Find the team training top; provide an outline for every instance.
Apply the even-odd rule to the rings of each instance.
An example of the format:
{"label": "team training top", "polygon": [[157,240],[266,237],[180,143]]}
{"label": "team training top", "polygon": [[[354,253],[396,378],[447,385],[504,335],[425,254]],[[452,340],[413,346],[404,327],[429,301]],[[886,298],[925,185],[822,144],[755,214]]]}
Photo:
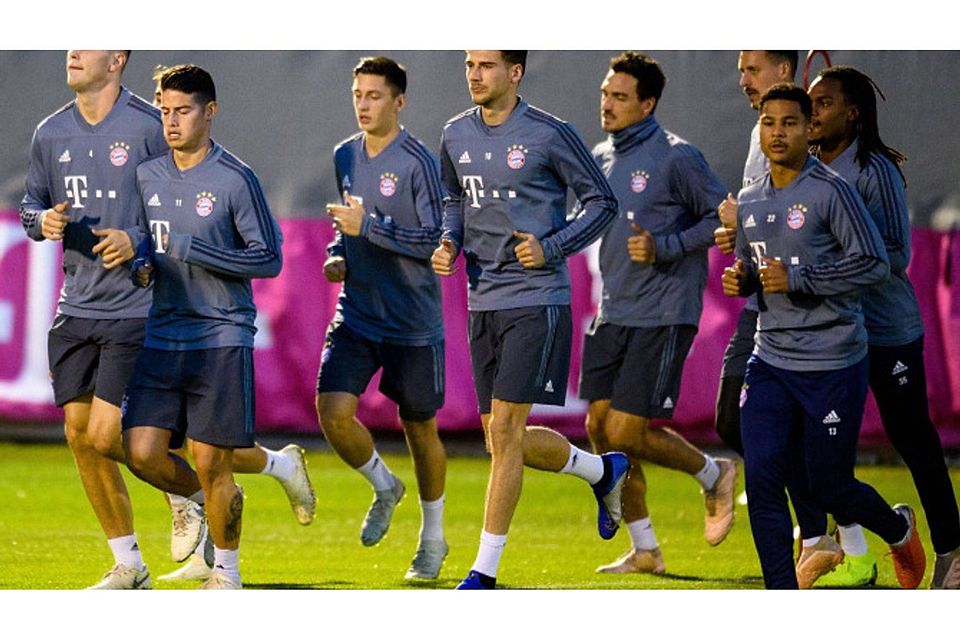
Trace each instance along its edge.
{"label": "team training top", "polygon": [[[649,327],[683,324],[698,325],[702,309],[702,296],[707,277],[707,250],[714,245],[713,231],[719,225],[717,209],[728,193],[697,148],[661,127],[653,116],[613,134],[594,148],[593,153],[621,204],[618,216],[604,234],[599,251],[599,260],[603,283],[603,291],[598,315],[602,321],[624,326]],[[656,244],[656,262],[650,265],[631,261],[627,248],[627,239],[636,234],[631,223],[651,232]]]}
{"label": "team training top", "polygon": [[66,214],[70,216],[62,241],[64,279],[57,310],[57,314],[94,319],[146,318],[150,307],[152,293],[148,290],[131,287],[129,263],[109,270],[104,268],[101,258],[90,249],[102,239],[92,234],[92,229],[115,228],[125,230],[136,248],[141,238],[138,222],[140,208],[136,188],[136,168],[144,159],[166,149],[159,110],[122,87],[118,99],[106,117],[96,125],[86,123],[74,100],[38,124],[32,139],[25,194],[20,204],[20,219],[29,237],[35,240],[44,240],[39,223],[42,212],[59,203],[70,202]]}
{"label": "team training top", "polygon": [[869,344],[880,346],[899,346],[911,343],[923,335],[924,329],[917,299],[906,273],[911,247],[909,215],[906,202],[904,181],[894,163],[880,153],[872,152],[866,167],[862,169],[857,159],[858,140],[856,140],[828,166],[856,187],[883,239],[890,263],[890,276],[888,280],[864,292],[862,302]]}
{"label": "team training top", "polygon": [[[475,107],[450,120],[445,126],[441,142],[441,172],[447,193],[443,224],[444,236],[465,253],[469,286],[468,307],[472,312],[549,305],[567,305],[570,301],[570,283],[565,258],[587,246],[600,235],[617,214],[617,202],[606,179],[572,125],[520,100],[506,122],[492,128],[483,121],[480,107]],[[535,269],[523,268],[513,250],[521,241],[513,236],[514,230],[534,234],[542,244],[546,265]],[[569,222],[566,217],[566,187],[571,188],[583,207],[581,213]]]}
{"label": "team training top", "polygon": [[755,354],[771,366],[794,371],[836,370],[852,366],[866,356],[867,340],[860,304],[862,289],[881,283],[889,273],[888,261],[881,237],[860,197],[850,184],[815,158],[809,157],[802,172],[784,189],[775,189],[768,174],[760,181],[742,190],[738,198],[737,257],[743,260],[748,272],[748,281],[744,293],[750,293],[759,287],[758,271],[759,255],[779,258],[788,268],[788,294],[765,294],[761,299]]}
{"label": "team training top", "polygon": [[271,214],[256,175],[250,168],[214,141],[211,151],[199,164],[185,171],[177,169],[171,151],[141,164],[137,170],[137,180],[146,226],[152,236],[152,262],[155,269],[154,300],[147,323],[145,347],[171,351],[253,346],[256,314],[250,278],[277,276],[281,269],[281,230]]}
{"label": "team training top", "polygon": [[403,345],[424,346],[443,341],[440,281],[432,269],[430,259],[439,242],[443,210],[443,195],[437,159],[427,148],[404,129],[400,134],[374,158],[367,156],[364,133],[359,133],[339,144],[333,153],[339,191],[361,199],[367,215],[363,219],[359,237],[343,236],[339,231],[327,249],[329,255],[345,257],[347,272],[338,301],[335,320],[342,319],[351,330],[370,340]]}

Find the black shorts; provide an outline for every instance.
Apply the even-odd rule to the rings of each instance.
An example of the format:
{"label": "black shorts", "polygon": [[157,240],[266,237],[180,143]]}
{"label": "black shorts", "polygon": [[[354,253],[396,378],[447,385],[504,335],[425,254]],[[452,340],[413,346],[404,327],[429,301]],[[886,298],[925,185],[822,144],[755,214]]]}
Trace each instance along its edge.
{"label": "black shorts", "polygon": [[721,378],[734,377],[742,379],[745,375],[747,361],[752,354],[755,346],[755,337],[759,312],[745,307],[741,313],[734,333],[731,337],[724,354],[721,372]]}
{"label": "black shorts", "polygon": [[375,342],[352,332],[344,323],[333,321],[328,328],[317,379],[317,393],[344,392],[360,397],[379,368],[383,370],[378,390],[398,404],[400,417],[404,420],[422,422],[433,418],[444,402],[444,345],[442,341],[429,346],[410,346]]}
{"label": "black shorts", "polygon": [[469,337],[475,387],[480,414],[490,414],[493,399],[522,404],[536,403],[562,406],[565,402],[570,360],[572,329],[571,311],[568,306],[554,305],[503,310],[469,312]]}
{"label": "black shorts", "polygon": [[144,348],[138,358],[128,385],[122,408],[123,429],[145,426],[163,428],[173,431],[169,448],[181,448],[186,437],[198,442],[221,447],[246,448],[254,446],[255,403],[254,386],[253,349],[248,347],[226,347],[188,351],[172,351]]}
{"label": "black shorts", "polygon": [[115,406],[121,405],[125,388],[144,340],[146,319],[92,319],[58,315],[48,335],[48,356],[56,405],[61,407],[71,400],[91,392],[97,397]]}
{"label": "black shorts", "polygon": [[684,363],[698,329],[691,325],[676,325],[660,327],[627,327],[606,323],[598,324],[595,319],[584,341],[580,388],[580,397],[591,402],[609,399],[614,410],[647,418],[671,418],[678,399]]}

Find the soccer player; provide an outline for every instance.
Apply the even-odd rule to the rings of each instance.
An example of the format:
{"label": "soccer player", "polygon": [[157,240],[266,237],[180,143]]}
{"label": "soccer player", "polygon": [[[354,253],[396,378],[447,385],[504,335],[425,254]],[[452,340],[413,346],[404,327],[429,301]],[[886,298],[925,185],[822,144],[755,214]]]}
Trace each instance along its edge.
{"label": "soccer player", "polygon": [[144,337],[144,324],[150,305],[150,292],[130,287],[129,264],[139,240],[135,168],[143,159],[166,148],[158,111],[121,85],[121,76],[131,52],[123,50],[98,51],[72,50],[66,56],[67,83],[77,98],[39,123],[33,137],[25,194],[20,206],[20,220],[31,239],[62,242],[64,281],[54,323],[49,333],[48,351],[55,401],[65,413],[65,431],[84,489],[108,541],[116,563],[94,589],[150,588],[151,580],[137,543],[129,497],[117,463],[124,460],[120,439],[121,403],[125,385]]}
{"label": "soccer player", "polygon": [[[856,187],[882,236],[891,266],[890,279],[864,293],[862,302],[869,347],[869,383],[877,401],[884,429],[909,468],[928,519],[936,558],[931,588],[960,588],[960,517],[954,492],[944,460],[940,439],[929,415],[923,354],[923,324],[916,296],[905,270],[910,260],[910,226],[905,194],[905,182],[899,167],[906,157],[881,141],[878,124],[876,93],[880,92],[871,78],[853,67],[840,66],[823,69],[808,90],[813,105],[810,140],[821,160]],[[840,566],[817,581],[820,586],[860,586],[874,582],[877,574],[876,558],[869,550],[861,527],[853,523],[838,528],[845,558]]]}
{"label": "soccer player", "polygon": [[[743,450],[740,433],[739,401],[747,360],[753,351],[758,312],[756,298],[751,295],[740,314],[735,332],[731,337],[724,355],[716,405],[715,424],[717,432],[724,443],[742,456]],[[773,84],[792,81],[797,70],[798,56],[796,51],[741,50],[738,59],[739,85],[754,110],[758,110],[760,97]],[[719,207],[718,212],[722,226],[715,231],[715,242],[724,253],[733,253],[736,236],[737,203],[731,194]],[[760,147],[758,123],[751,132],[749,149],[743,172],[742,184],[744,188],[761,179],[770,166]]]}
{"label": "soccer player", "polygon": [[[479,551],[474,565],[459,589],[493,589],[509,526],[520,495],[524,464],[538,469],[575,474],[591,484],[599,505],[598,526],[601,537],[609,540],[619,528],[621,488],[629,463],[624,453],[593,454],[572,446],[563,436],[548,428],[525,425],[533,403],[563,405],[566,394],[571,340],[570,283],[565,258],[593,242],[617,216],[617,202],[609,185],[572,126],[522,100],[517,92],[526,67],[526,51],[470,50],[465,59],[466,81],[475,106],[445,124],[441,145],[441,171],[448,196],[445,202],[443,238],[431,257],[434,269],[441,277],[453,274],[456,255],[463,249],[469,286],[469,335],[475,387],[487,446],[492,458]],[[572,222],[565,218],[566,189],[573,189],[583,210]]]}
{"label": "soccer player", "polygon": [[890,271],[882,240],[859,196],[847,182],[807,153],[812,103],[803,88],[784,83],[772,86],[760,99],[760,142],[771,168],[762,180],[742,189],[738,198],[736,262],[722,274],[723,293],[733,296],[761,292],[756,348],[748,363],[742,395],[741,420],[750,519],[766,588],[798,588],[797,575],[791,558],[791,524],[783,490],[789,478],[804,480],[812,501],[844,522],[859,522],[889,543],[899,582],[906,588],[916,588],[923,576],[925,560],[912,509],[906,505],[888,506],[872,487],[856,480],[853,473],[857,441],[866,395],[868,369],[866,333],[858,300],[864,289],[884,282]]}
{"label": "soccer player", "polygon": [[[306,460],[303,449],[292,443],[277,451],[269,450],[259,444],[250,449],[239,449],[234,452],[233,469],[235,473],[261,473],[277,479],[286,492],[295,516],[300,524],[307,525],[312,522],[315,514],[316,496],[306,468]],[[205,580],[209,577],[214,562],[212,540],[208,538],[202,506],[185,497],[170,493],[163,493],[172,514],[171,557],[176,562],[188,561],[180,569],[157,577],[161,581]],[[155,82],[153,105],[160,109],[162,95],[161,78],[167,66],[158,65],[152,77]],[[186,459],[187,448],[171,450],[173,455]]]}
{"label": "soccer player", "polygon": [[323,270],[329,282],[343,283],[336,312],[328,330],[318,375],[316,404],[321,429],[337,454],[371,483],[375,496],[361,527],[361,543],[367,547],[379,543],[386,533],[395,508],[405,493],[404,483],[391,472],[377,451],[370,433],[355,417],[359,398],[376,372],[383,369],[379,390],[396,402],[413,463],[419,491],[422,523],[418,548],[405,578],[436,579],[449,549],[442,529],[446,458],[437,430],[436,413],[444,401],[444,339],[439,281],[429,262],[440,237],[443,205],[439,166],[434,155],[399,124],[399,115],[406,103],[406,69],[387,57],[363,58],[353,70],[353,104],[360,132],[340,143],[333,152],[337,181],[344,203],[326,206],[337,232]]}
{"label": "soccer player", "polygon": [[589,401],[586,428],[595,451],[621,450],[629,456],[631,468],[622,491],[623,518],[633,545],[615,562],[597,569],[602,573],[665,572],[665,568],[645,499],[647,488],[640,461],[646,460],[690,474],[700,483],[706,499],[705,535],[711,546],[721,543],[733,525],[736,467],[731,460],[708,457],[671,429],[650,428],[651,418],[670,419],[678,400],[683,364],[697,331],[707,276],[707,249],[713,246],[718,204],[727,192],[697,148],[662,128],[654,115],[667,79],[655,59],[630,51],[612,59],[601,89],[601,126],[610,135],[592,151],[620,202],[620,214],[603,235],[599,251],[603,288],[599,310],[584,340],[579,396]]}
{"label": "soccer player", "polygon": [[[204,69],[193,65],[180,65],[166,70],[161,77],[164,136],[172,152],[151,159],[136,168],[145,228],[152,240],[136,273],[141,285],[155,274],[154,301],[147,324],[145,341],[128,386],[123,424],[128,466],[137,476],[165,491],[194,498],[202,487],[216,563],[203,588],[241,589],[238,557],[244,494],[233,478],[233,449],[254,447],[253,339],[255,312],[250,279],[277,276],[282,264],[280,230],[269,210],[254,171],[210,138],[211,125],[218,111],[214,81]],[[190,436],[197,474],[180,458],[169,454]]]}

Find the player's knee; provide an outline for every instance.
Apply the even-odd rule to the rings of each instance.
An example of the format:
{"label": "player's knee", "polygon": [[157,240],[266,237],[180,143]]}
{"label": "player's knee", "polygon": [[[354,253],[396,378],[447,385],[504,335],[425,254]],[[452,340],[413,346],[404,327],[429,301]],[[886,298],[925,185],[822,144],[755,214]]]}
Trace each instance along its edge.
{"label": "player's knee", "polygon": [[514,425],[507,421],[494,418],[490,422],[488,429],[487,447],[491,455],[496,455],[501,452],[509,450],[518,450],[522,447],[523,427],[518,428]]}
{"label": "player's knee", "polygon": [[92,448],[92,444],[89,441],[87,430],[87,425],[85,421],[70,420],[68,417],[64,424],[64,431],[67,442],[71,449],[75,451],[86,448]]}
{"label": "player's knee", "polygon": [[646,420],[628,421],[620,420],[613,416],[606,421],[604,430],[607,443],[611,451],[621,451],[633,457],[643,457],[648,447],[648,440],[649,424]]}
{"label": "player's knee", "polygon": [[146,443],[133,436],[124,438],[123,445],[127,466],[131,472],[139,478],[149,481],[150,478],[154,477],[162,462],[162,458],[166,457],[166,452],[156,451]]}
{"label": "player's knee", "polygon": [[317,397],[316,404],[318,418],[321,430],[327,435],[329,431],[335,433],[350,426],[354,418],[354,414],[352,408],[345,403],[338,403],[321,395]]}
{"label": "player's knee", "polygon": [[96,452],[102,456],[116,459],[122,456],[122,451],[120,431],[120,425],[106,422],[108,421],[96,421],[92,420],[87,430],[87,438]]}

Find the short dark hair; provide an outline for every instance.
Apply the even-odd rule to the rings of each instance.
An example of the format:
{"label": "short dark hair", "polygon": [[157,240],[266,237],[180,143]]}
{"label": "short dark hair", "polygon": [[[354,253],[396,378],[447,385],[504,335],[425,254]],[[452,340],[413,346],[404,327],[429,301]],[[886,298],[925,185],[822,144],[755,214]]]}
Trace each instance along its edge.
{"label": "short dark hair", "polygon": [[197,65],[189,64],[184,64],[171,67],[163,71],[160,77],[161,91],[173,90],[192,95],[198,95],[201,103],[205,104],[216,101],[216,91],[212,77],[207,71]]}
{"label": "short dark hair", "polygon": [[362,58],[354,69],[353,72],[354,77],[363,74],[375,75],[382,76],[391,88],[393,96],[405,94],[407,86],[407,76],[405,68],[392,59],[383,56]]}
{"label": "short dark hair", "polygon": [[655,98],[658,103],[667,80],[665,75],[656,60],[649,56],[632,51],[626,51],[610,60],[610,69],[617,73],[625,73],[637,79],[637,91],[639,99]]}
{"label": "short dark hair", "polygon": [[812,102],[806,91],[801,87],[793,83],[777,83],[772,86],[763,93],[760,99],[759,107],[761,112],[766,102],[774,100],[783,100],[795,102],[799,104],[801,111],[808,120],[812,117]]}
{"label": "short dark hair", "polygon": [[526,63],[528,51],[524,50],[523,51],[515,50],[499,50],[504,61],[509,65],[517,64],[521,66],[525,75],[526,67]]}
{"label": "short dark hair", "polygon": [[798,67],[799,56],[797,50],[776,51],[764,50],[767,56],[776,62],[786,62],[789,64],[791,77],[795,77]]}

